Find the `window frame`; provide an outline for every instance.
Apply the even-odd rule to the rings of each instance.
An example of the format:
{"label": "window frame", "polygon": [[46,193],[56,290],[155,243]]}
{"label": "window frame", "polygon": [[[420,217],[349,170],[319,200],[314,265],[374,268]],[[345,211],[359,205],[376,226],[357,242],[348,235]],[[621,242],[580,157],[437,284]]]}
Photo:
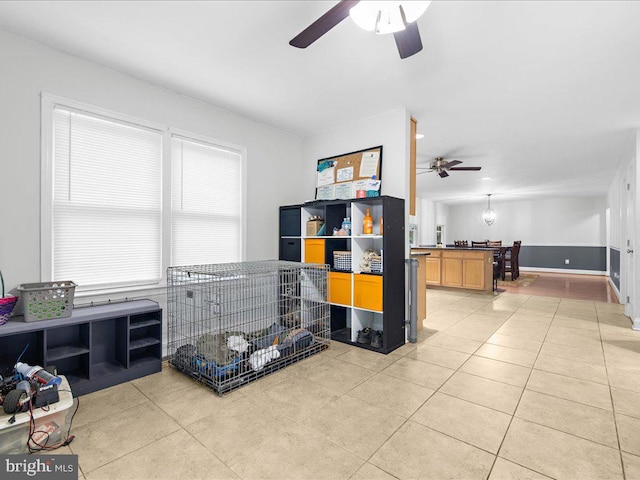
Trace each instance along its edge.
{"label": "window frame", "polygon": [[79,297],[115,293],[122,293],[167,288],[167,269],[171,264],[172,213],[171,208],[172,179],[171,174],[171,140],[174,135],[209,145],[233,151],[240,155],[241,178],[240,182],[241,214],[241,243],[240,252],[242,261],[246,259],[247,207],[247,174],[246,170],[247,160],[247,151],[246,147],[170,126],[109,110],[46,92],[41,92],[41,174],[40,225],[41,229],[40,260],[40,277],[42,282],[52,281],[53,250],[53,113],[56,106],[61,107],[155,131],[162,135],[161,183],[161,227],[160,240],[161,264],[160,281],[155,284],[137,285],[133,284],[111,288],[93,289],[83,289],[81,284],[77,287],[75,295]]}
{"label": "window frame", "polygon": [[[171,166],[172,160],[171,156],[172,142],[173,137],[177,137],[187,141],[191,141],[213,147],[218,147],[232,151],[240,156],[241,181],[240,192],[240,197],[242,204],[240,210],[241,220],[240,235],[241,239],[240,254],[240,261],[246,260],[247,205],[246,188],[246,148],[226,142],[211,139],[207,137],[183,130],[169,127],[165,141],[168,143],[165,146],[169,152],[167,156],[169,165],[167,167],[169,188],[171,188]],[[166,242],[163,242],[163,247],[168,244],[168,251],[169,265],[172,261],[171,248],[172,220],[171,215],[172,203],[172,192],[170,189],[166,196],[168,212],[169,215],[167,219],[170,224],[167,230],[169,237]],[[163,191],[163,216],[164,214],[164,204],[165,196]],[[166,267],[162,275],[166,275]]]}

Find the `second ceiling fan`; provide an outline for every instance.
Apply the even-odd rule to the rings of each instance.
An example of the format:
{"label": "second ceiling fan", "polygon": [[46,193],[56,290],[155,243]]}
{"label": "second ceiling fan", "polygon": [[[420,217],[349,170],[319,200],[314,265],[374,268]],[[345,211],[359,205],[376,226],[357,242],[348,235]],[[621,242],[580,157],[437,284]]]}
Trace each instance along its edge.
{"label": "second ceiling fan", "polygon": [[423,47],[416,21],[426,10],[430,1],[376,1],[342,0],[334,6],[289,42],[290,45],[299,48],[306,48],[317,40],[349,16],[353,19],[356,24],[365,30],[374,31],[378,34],[393,33],[397,48],[402,59],[409,57],[421,51]]}
{"label": "second ceiling fan", "polygon": [[417,168],[423,170],[417,173],[418,174],[435,171],[442,178],[449,177],[448,171],[477,171],[481,170],[481,167],[462,167],[456,166],[464,163],[459,160],[454,160],[448,161],[443,158],[445,157],[436,157],[428,166],[422,167],[417,165]]}

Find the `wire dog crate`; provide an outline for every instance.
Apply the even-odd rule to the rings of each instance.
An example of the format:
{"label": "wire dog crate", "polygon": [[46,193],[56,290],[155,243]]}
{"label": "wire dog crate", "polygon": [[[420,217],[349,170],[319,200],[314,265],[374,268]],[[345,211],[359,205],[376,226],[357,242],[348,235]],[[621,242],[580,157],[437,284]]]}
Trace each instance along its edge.
{"label": "wire dog crate", "polygon": [[264,261],[173,267],[168,268],[168,352],[171,365],[207,385],[220,395],[328,348],[330,339],[330,308],[326,299],[328,266],[323,265],[271,260]]}

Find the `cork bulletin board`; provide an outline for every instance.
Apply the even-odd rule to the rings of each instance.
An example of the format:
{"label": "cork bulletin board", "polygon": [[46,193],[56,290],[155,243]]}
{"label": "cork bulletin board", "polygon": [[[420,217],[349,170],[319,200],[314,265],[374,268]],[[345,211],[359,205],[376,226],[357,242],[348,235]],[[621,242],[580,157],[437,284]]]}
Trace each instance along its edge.
{"label": "cork bulletin board", "polygon": [[316,183],[316,200],[348,199],[379,196],[381,191],[382,145],[349,153],[317,160]]}

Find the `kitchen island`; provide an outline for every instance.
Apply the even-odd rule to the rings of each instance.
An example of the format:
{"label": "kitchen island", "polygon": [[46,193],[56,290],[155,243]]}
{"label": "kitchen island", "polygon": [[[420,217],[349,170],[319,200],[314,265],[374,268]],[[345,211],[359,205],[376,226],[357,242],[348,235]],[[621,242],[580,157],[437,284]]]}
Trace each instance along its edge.
{"label": "kitchen island", "polygon": [[422,252],[431,254],[425,257],[425,282],[427,286],[446,287],[477,290],[491,292],[493,288],[493,272],[494,248],[442,247],[428,247],[419,246],[411,248],[411,252],[417,254]]}

